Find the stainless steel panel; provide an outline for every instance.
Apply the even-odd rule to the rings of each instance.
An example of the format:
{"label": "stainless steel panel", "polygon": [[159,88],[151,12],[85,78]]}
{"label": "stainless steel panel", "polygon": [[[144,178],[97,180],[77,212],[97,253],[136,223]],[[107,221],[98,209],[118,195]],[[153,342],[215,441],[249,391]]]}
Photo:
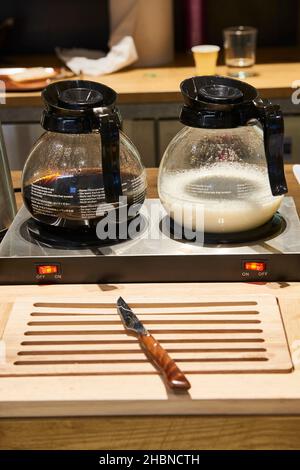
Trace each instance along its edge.
{"label": "stainless steel panel", "polygon": [[300,116],[285,116],[284,120],[285,132],[285,137],[290,139],[291,145],[291,158],[285,160],[288,163],[300,163]]}
{"label": "stainless steel panel", "polygon": [[158,257],[162,255],[167,256],[188,255],[259,255],[300,253],[300,224],[293,198],[285,197],[279,211],[286,221],[286,229],[281,233],[273,238],[246,245],[234,245],[203,246],[200,242],[190,243],[174,240],[161,233],[156,215],[165,215],[164,211],[158,199],[147,199],[141,211],[145,221],[145,228],[141,235],[134,239],[120,243],[97,248],[73,249],[61,249],[45,246],[36,241],[32,241],[29,236],[23,237],[21,233],[24,229],[24,224],[30,215],[23,206],[19,211],[10,229],[4,238],[0,246],[0,257],[41,257],[46,256],[67,257],[86,256],[90,257],[101,256],[151,256]]}
{"label": "stainless steel panel", "polygon": [[156,166],[155,151],[154,126],[154,122],[150,120],[124,120],[122,126],[124,132],[132,141],[135,145],[139,151],[144,165],[147,167],[152,167]]}
{"label": "stainless steel panel", "polygon": [[10,170],[7,155],[6,149],[2,132],[2,128],[0,123],[0,232],[8,229],[14,218],[17,212],[16,203],[12,182]]}
{"label": "stainless steel panel", "polygon": [[34,143],[40,136],[44,131],[39,123],[27,124],[3,124],[3,133],[6,146],[7,150],[8,158],[11,170],[22,170],[29,153]]}

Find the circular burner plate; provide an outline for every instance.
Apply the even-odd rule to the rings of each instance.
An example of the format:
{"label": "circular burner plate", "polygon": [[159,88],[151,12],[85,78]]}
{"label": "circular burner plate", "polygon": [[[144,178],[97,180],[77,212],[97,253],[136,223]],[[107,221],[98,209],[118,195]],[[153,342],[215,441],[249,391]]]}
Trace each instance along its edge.
{"label": "circular burner plate", "polygon": [[[256,243],[260,241],[265,241],[276,236],[284,231],[286,227],[286,222],[282,216],[277,212],[268,222],[263,225],[252,230],[230,233],[204,233],[204,245],[217,245],[221,244],[232,245],[243,245],[251,243]],[[192,243],[196,240],[195,232],[187,230],[183,234],[183,228],[177,224],[171,219],[169,219],[170,225],[171,239],[175,232],[176,234],[176,238],[179,242]],[[182,233],[182,238],[178,238],[178,234]]]}
{"label": "circular burner plate", "polygon": [[[79,229],[73,231],[44,225],[31,218],[26,221],[26,227],[32,238],[37,241],[47,246],[55,248],[71,249],[78,248],[100,247],[124,242],[130,240],[130,237],[124,238],[110,239],[102,240],[97,237],[96,231]],[[138,226],[137,235],[143,232],[146,226],[146,219],[141,215],[137,215],[138,221],[138,225],[135,222],[135,226]],[[133,219],[122,224],[118,224],[116,231],[118,233],[124,233],[128,234],[128,225]]]}

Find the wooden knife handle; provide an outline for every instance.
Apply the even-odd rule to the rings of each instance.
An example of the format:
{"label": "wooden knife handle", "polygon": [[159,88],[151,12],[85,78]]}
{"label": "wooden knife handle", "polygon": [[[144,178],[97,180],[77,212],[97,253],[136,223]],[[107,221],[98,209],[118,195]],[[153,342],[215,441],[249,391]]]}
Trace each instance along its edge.
{"label": "wooden knife handle", "polygon": [[149,357],[160,370],[163,374],[166,382],[168,386],[172,389],[182,390],[186,390],[190,389],[191,385],[183,373],[176,364],[174,360],[170,357],[168,353],[152,335],[148,334],[149,335],[140,335],[139,337],[140,343],[148,357]]}

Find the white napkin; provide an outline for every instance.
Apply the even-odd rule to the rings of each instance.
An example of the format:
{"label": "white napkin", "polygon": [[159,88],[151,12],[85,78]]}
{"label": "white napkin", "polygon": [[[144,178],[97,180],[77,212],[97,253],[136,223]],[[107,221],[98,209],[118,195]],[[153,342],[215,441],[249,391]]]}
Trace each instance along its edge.
{"label": "white napkin", "polygon": [[76,74],[84,73],[85,75],[98,76],[108,74],[119,70],[134,63],[138,58],[138,56],[134,41],[132,36],[124,36],[121,40],[111,47],[111,49],[107,55],[100,51],[81,49],[66,49],[56,48],[56,52],[59,58]]}

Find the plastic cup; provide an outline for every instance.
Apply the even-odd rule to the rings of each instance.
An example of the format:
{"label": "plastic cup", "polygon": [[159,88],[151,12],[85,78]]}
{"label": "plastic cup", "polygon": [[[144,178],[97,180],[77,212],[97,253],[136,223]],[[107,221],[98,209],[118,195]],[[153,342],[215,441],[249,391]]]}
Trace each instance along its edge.
{"label": "plastic cup", "polygon": [[197,75],[216,75],[216,68],[217,60],[220,49],[220,47],[215,45],[199,45],[192,47],[191,51],[192,50],[196,67]]}

